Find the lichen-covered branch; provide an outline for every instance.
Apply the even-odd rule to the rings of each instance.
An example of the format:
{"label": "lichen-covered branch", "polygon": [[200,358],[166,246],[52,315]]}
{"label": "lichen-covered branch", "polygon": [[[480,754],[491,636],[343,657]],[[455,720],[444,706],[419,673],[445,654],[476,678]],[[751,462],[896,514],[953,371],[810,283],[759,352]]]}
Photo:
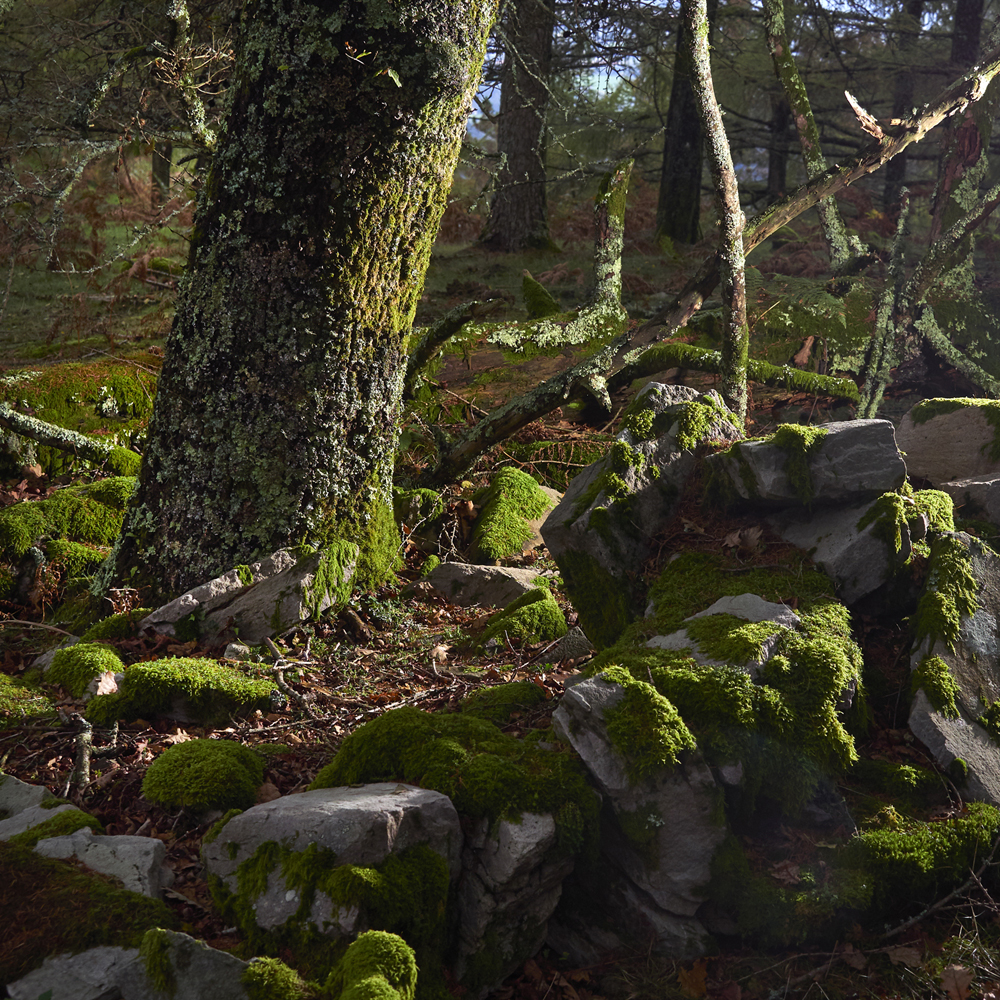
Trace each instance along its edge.
{"label": "lichen-covered branch", "polygon": [[87,461],[97,464],[106,464],[116,475],[137,475],[141,462],[141,457],[128,449],[103,443],[87,436],[18,412],[6,403],[0,401],[0,424],[15,433],[49,447],[74,454]]}
{"label": "lichen-covered branch", "polygon": [[[806,175],[810,180],[822,174],[828,166],[821,147],[819,133],[805,86],[798,71],[786,34],[784,15],[784,0],[764,0],[764,18],[768,44],[775,72],[781,84],[794,120],[806,168]],[[852,258],[852,249],[845,225],[833,197],[827,197],[817,206],[835,273]]]}
{"label": "lichen-covered branch", "polygon": [[[636,360],[618,370],[607,382],[611,392],[624,388],[636,379],[675,367],[717,374],[722,374],[722,353],[675,342],[665,342],[652,345]],[[754,382],[795,392],[814,393],[856,402],[858,398],[857,385],[851,380],[802,371],[785,366],[776,366],[764,361],[749,359],[748,364],[748,377]]]}
{"label": "lichen-covered branch", "polygon": [[192,135],[198,143],[208,150],[214,149],[216,141],[215,132],[208,126],[205,106],[198,93],[198,83],[192,73],[190,29],[190,17],[185,0],[171,0],[166,13],[174,25],[174,43],[171,55],[177,76],[177,91],[185,110],[185,114]]}
{"label": "lichen-covered branch", "polygon": [[69,124],[83,135],[87,136],[94,118],[112,86],[131,64],[141,59],[162,56],[165,52],[164,47],[157,41],[148,44],[133,47],[117,58],[96,83],[87,102],[78,108],[76,112],[69,120]]}
{"label": "lichen-covered branch", "polygon": [[1000,382],[973,361],[953,344],[937,323],[932,307],[924,303],[913,324],[914,328],[925,337],[932,348],[945,361],[978,385],[993,398],[1000,398]]}
{"label": "lichen-covered branch", "polygon": [[749,331],[746,318],[745,260],[742,233],[746,221],[740,205],[738,185],[720,108],[715,97],[709,54],[709,24],[706,0],[682,0],[682,15],[688,32],[692,58],[692,79],[696,102],[705,131],[705,140],[720,219],[720,246],[718,258],[722,295],[722,350],[721,393],[728,406],[744,422],[747,411],[747,364],[749,344]]}
{"label": "lichen-covered branch", "polygon": [[889,277],[880,296],[875,319],[875,327],[867,348],[859,374],[861,389],[858,413],[861,418],[870,418],[874,416],[891,377],[890,370],[898,361],[895,355],[895,346],[897,330],[896,313],[902,279],[904,240],[906,234],[910,204],[908,190],[903,188],[900,198],[900,213],[892,246],[889,267]]}

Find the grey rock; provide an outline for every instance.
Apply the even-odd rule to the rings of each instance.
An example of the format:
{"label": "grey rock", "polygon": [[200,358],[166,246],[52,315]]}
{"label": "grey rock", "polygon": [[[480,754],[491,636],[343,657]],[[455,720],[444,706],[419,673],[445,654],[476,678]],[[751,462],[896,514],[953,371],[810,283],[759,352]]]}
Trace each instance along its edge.
{"label": "grey rock", "polygon": [[595,651],[593,645],[579,626],[574,626],[552,647],[545,654],[545,660],[553,662],[569,659],[578,659],[592,655]]}
{"label": "grey rock", "polygon": [[565,693],[552,719],[558,733],[574,747],[617,817],[629,816],[630,827],[643,820],[650,836],[641,853],[616,823],[602,835],[602,850],[658,908],[673,916],[693,917],[704,896],[711,877],[710,863],[726,832],[720,820],[721,793],[708,767],[698,753],[690,753],[683,762],[634,784],[627,774],[625,760],[607,736],[606,713],[622,701],[624,689],[597,676],[575,685]]}
{"label": "grey rock", "polygon": [[25,783],[13,776],[0,773],[0,820],[6,819],[31,807],[40,805],[44,802],[53,800],[55,796],[44,786]]}
{"label": "grey rock", "polygon": [[75,858],[93,870],[120,879],[125,889],[155,898],[161,898],[163,885],[170,883],[164,881],[165,845],[157,838],[124,835],[108,836],[95,836],[90,828],[83,828],[70,835],[44,839],[36,843],[35,852],[50,858]]}
{"label": "grey rock", "polygon": [[491,607],[503,607],[536,587],[539,574],[536,570],[529,569],[485,566],[455,562],[441,563],[429,574],[426,581],[447,600],[453,604],[464,607],[480,605]]}
{"label": "grey rock", "polygon": [[0,822],[0,841],[5,841],[40,824],[53,817],[67,811],[83,812],[67,802],[49,809],[42,806],[30,806],[20,811],[14,815]]}
{"label": "grey rock", "polygon": [[1000,747],[981,726],[961,715],[957,718],[948,718],[934,708],[923,690],[918,690],[912,702],[909,723],[911,731],[930,751],[935,760],[942,768],[947,769],[959,758],[966,763],[967,771],[963,792],[967,797],[1000,806]]}
{"label": "grey rock", "polygon": [[896,438],[899,448],[905,455],[907,469],[910,475],[926,479],[935,484],[973,478],[990,479],[1000,476],[1000,463],[989,455],[997,432],[986,419],[981,407],[969,404],[949,413],[943,413],[918,424],[913,419],[913,409],[901,419],[896,430]]}
{"label": "grey rock", "polygon": [[[684,620],[723,614],[730,615],[753,623],[774,622],[775,630],[763,640],[757,656],[742,663],[729,664],[741,668],[755,676],[773,654],[784,630],[800,628],[801,620],[795,612],[783,605],[766,601],[753,593],[721,598],[708,608]],[[725,661],[714,659],[702,650],[685,628],[665,636],[654,636],[645,643],[646,647],[671,650],[686,650],[697,663],[716,666],[725,665]]]}
{"label": "grey rock", "polygon": [[[856,420],[835,422],[821,426],[827,433],[808,460],[815,504],[854,504],[874,500],[883,493],[897,490],[905,480],[906,468],[897,448],[891,422],[883,420]],[[761,506],[779,507],[800,505],[802,501],[787,474],[788,453],[769,440],[739,442],[726,451],[708,457],[707,466],[715,474],[725,476],[738,496]]]}
{"label": "grey rock", "polygon": [[977,517],[1000,527],[1000,478],[972,478],[938,483],[937,488],[949,494],[954,502],[958,513],[965,517]]}
{"label": "grey rock", "polygon": [[166,991],[156,989],[146,973],[144,960],[138,956],[119,971],[117,981],[122,1000],[248,1000],[248,995],[240,980],[243,973],[249,964],[224,951],[212,948],[203,942],[180,932],[163,931],[168,945],[167,955],[174,977],[174,988]]}
{"label": "grey rock", "polygon": [[[447,861],[452,877],[457,879],[460,870],[462,837],[458,816],[450,799],[440,793],[403,784],[379,783],[356,787],[322,789],[284,797],[253,807],[230,820],[214,843],[203,844],[202,853],[208,872],[221,878],[232,893],[237,891],[236,868],[266,842],[276,842],[293,851],[303,851],[311,845],[334,852],[337,864],[378,865],[391,853],[398,853],[418,844],[426,844]],[[257,924],[267,930],[281,925],[297,912],[301,903],[300,891],[287,886],[278,871],[271,872],[265,892],[254,903]],[[328,896],[317,892],[310,919],[322,931],[335,937],[358,932],[364,917],[355,909],[335,911]]]}
{"label": "grey rock", "polygon": [[[299,559],[289,550],[283,549],[248,567],[252,576],[252,584],[245,584],[236,568],[189,591],[153,612],[139,623],[139,631],[149,627],[163,634],[174,635],[177,624],[194,613],[198,615],[200,635],[215,641],[234,637],[237,631],[241,641],[255,645],[331,606],[336,601],[336,594],[329,591],[349,581],[355,572],[357,555],[342,567],[336,566],[324,551]],[[338,579],[326,580],[327,574],[332,568],[340,574]]]}
{"label": "grey rock", "polygon": [[80,641],[79,638],[74,636],[66,639],[51,649],[37,656],[32,663],[32,667],[36,668],[44,672],[48,670],[56,653],[60,650],[74,645]]}
{"label": "grey rock", "polygon": [[848,605],[871,593],[890,580],[898,569],[904,565],[911,552],[911,538],[909,530],[901,530],[901,547],[898,553],[890,551],[889,546],[877,534],[877,526],[874,521],[859,530],[858,525],[870,508],[870,503],[856,506],[817,509],[812,513],[799,510],[783,512],[768,519],[769,524],[784,540],[810,553],[816,564],[830,576],[837,588],[838,597]]}
{"label": "grey rock", "polygon": [[7,984],[8,995],[14,1000],[36,1000],[47,991],[51,990],[51,1000],[120,1000],[122,995],[117,983],[123,968],[132,964],[138,957],[138,950],[115,947],[99,947],[74,955],[62,955],[46,958],[42,965],[15,982]]}
{"label": "grey rock", "polygon": [[[701,439],[736,441],[742,436],[717,393],[699,394],[689,388],[649,383],[631,405],[647,409],[660,419],[675,417],[661,436],[641,441],[625,429],[618,436],[638,457],[635,463],[619,467],[611,454],[587,468],[572,480],[561,502],[549,515],[541,530],[547,546],[561,573],[588,636],[605,645],[616,637],[598,634],[606,618],[609,603],[620,607],[627,618],[640,615],[644,597],[634,582],[635,573],[655,551],[651,539],[671,521],[680,492],[695,466],[694,449],[682,447],[678,440],[685,409],[696,403],[709,404],[721,415],[707,427]],[[601,484],[605,473],[616,475],[627,486],[628,494],[624,501],[610,497]],[[606,576],[606,587],[580,576],[580,563],[596,568],[596,572]]]}
{"label": "grey rock", "polygon": [[458,980],[464,981],[477,956],[487,950],[497,972],[489,981],[465,983],[477,997],[483,997],[537,950],[545,940],[548,919],[558,903],[562,883],[573,867],[572,859],[560,856],[556,848],[556,826],[552,816],[525,813],[519,823],[503,819],[491,833],[487,820],[480,820],[467,838],[462,857],[462,876],[457,890],[458,944],[453,968]]}

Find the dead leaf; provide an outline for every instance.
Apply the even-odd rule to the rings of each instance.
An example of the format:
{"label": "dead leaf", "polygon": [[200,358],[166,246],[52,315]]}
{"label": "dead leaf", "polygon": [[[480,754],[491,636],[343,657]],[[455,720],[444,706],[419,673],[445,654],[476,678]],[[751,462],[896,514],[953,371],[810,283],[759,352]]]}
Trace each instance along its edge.
{"label": "dead leaf", "polygon": [[860,951],[855,949],[851,943],[846,943],[841,953],[841,957],[846,964],[859,971],[864,969],[867,965],[867,957]]}
{"label": "dead leaf", "polygon": [[801,348],[793,357],[793,363],[797,368],[802,368],[808,363],[816,337],[811,335],[805,339]]}
{"label": "dead leaf", "polygon": [[448,660],[448,652],[451,647],[446,644],[437,644],[431,651],[431,656],[433,660],[439,663],[446,663]]}
{"label": "dead leaf", "polygon": [[277,787],[269,781],[265,781],[257,790],[256,797],[256,803],[261,804],[275,800],[281,797],[281,793]]}
{"label": "dead leaf", "polygon": [[114,672],[110,671],[102,673],[97,679],[96,692],[97,695],[113,694],[117,692],[118,690]]}
{"label": "dead leaf", "polygon": [[796,885],[801,881],[800,874],[800,866],[791,861],[786,860],[775,865],[770,868],[770,873],[775,879],[784,884],[789,885]]}
{"label": "dead leaf", "polygon": [[707,992],[706,980],[707,976],[707,959],[699,959],[689,968],[681,967],[678,972],[678,981],[683,991],[692,997],[699,998],[706,996]]}
{"label": "dead leaf", "polygon": [[178,728],[175,733],[166,735],[164,738],[164,742],[171,744],[178,744],[192,740],[192,737],[187,732],[182,729]]}
{"label": "dead leaf", "polygon": [[917,947],[901,945],[886,949],[886,953],[893,965],[902,964],[907,966],[916,968],[922,966],[922,953]]}
{"label": "dead leaf", "polygon": [[961,965],[951,964],[945,968],[941,974],[941,983],[951,1000],[967,1000],[974,977],[972,970]]}
{"label": "dead leaf", "polygon": [[728,533],[723,540],[723,546],[730,548],[734,548],[739,546],[741,542],[741,534],[740,530],[735,530]]}
{"label": "dead leaf", "polygon": [[691,520],[682,517],[683,528],[685,532],[694,533],[703,535],[707,532]]}

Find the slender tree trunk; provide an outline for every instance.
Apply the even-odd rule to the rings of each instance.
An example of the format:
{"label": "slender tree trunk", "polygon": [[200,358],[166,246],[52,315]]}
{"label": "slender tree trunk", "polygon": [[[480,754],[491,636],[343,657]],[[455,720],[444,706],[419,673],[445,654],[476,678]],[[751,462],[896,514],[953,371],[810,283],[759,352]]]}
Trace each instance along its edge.
{"label": "slender tree trunk", "polygon": [[[688,26],[682,18],[678,31],[674,68],[664,141],[664,149],[658,198],[656,239],[691,244],[700,239],[700,210],[703,157],[704,129],[694,91],[692,58]],[[709,0],[707,11],[710,26],[714,22],[718,0]]]}
{"label": "slender tree trunk", "polygon": [[548,84],[552,58],[552,36],[555,20],[553,0],[517,0],[512,4],[505,26],[505,59],[501,74],[501,100],[498,124],[498,151],[500,162],[489,218],[480,241],[487,248],[504,252],[514,252],[534,248],[553,248],[548,226],[546,177],[546,123],[549,94]]}
{"label": "slender tree trunk", "polygon": [[161,140],[153,147],[152,156],[151,177],[152,181],[151,190],[151,209],[156,211],[170,199],[170,182],[173,152],[172,142],[165,140]]}
{"label": "slender tree trunk", "polygon": [[790,109],[787,101],[783,96],[772,95],[771,100],[770,145],[768,153],[767,192],[767,203],[771,204],[785,195],[787,186],[787,168],[789,152],[788,129],[790,118]]}
{"label": "slender tree trunk", "polygon": [[682,0],[682,13],[690,43],[693,83],[698,109],[705,131],[709,162],[720,219],[719,271],[722,288],[723,336],[721,351],[722,375],[720,388],[724,400],[743,422],[746,418],[748,405],[747,372],[749,337],[746,316],[745,261],[743,242],[745,218],[740,205],[737,181],[720,108],[715,97],[709,54],[710,24],[705,0]]}
{"label": "slender tree trunk", "polygon": [[[904,119],[912,113],[914,105],[915,74],[908,61],[917,42],[925,0],[906,0],[898,25],[898,42],[897,49],[901,64],[896,72],[892,116],[897,119]],[[908,157],[905,151],[886,165],[883,194],[883,207],[886,212],[893,212],[897,208],[905,181]]]}
{"label": "slender tree trunk", "polygon": [[405,364],[404,349],[480,72],[487,33],[497,10],[494,0],[418,0],[404,5],[296,0],[252,0],[246,7],[227,110],[193,229],[189,266],[168,345],[140,478],[109,568],[100,582],[123,581],[166,597],[287,545],[348,541],[361,547],[360,584],[373,583],[390,571],[395,545],[390,499],[398,403]]}

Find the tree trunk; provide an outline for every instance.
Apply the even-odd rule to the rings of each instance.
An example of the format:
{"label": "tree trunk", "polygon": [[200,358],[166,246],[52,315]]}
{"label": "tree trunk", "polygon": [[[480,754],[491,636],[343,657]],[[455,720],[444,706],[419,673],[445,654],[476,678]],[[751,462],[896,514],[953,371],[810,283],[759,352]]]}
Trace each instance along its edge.
{"label": "tree trunk", "polygon": [[405,346],[482,64],[486,37],[496,12],[495,0],[418,0],[402,6],[298,0],[256,0],[247,4],[228,105],[193,230],[189,265],[168,344],[141,474],[116,550],[99,584],[117,580],[167,597],[284,546],[349,541],[361,546],[358,583],[372,584],[389,573],[396,545],[390,499],[398,403],[405,364]]}
{"label": "tree trunk", "polygon": [[[908,61],[917,41],[925,0],[906,0],[904,9],[900,15],[898,33],[898,51],[901,64],[896,72],[892,116],[896,119],[904,119],[912,113],[914,106],[915,74]],[[891,213],[897,208],[905,181],[908,156],[904,151],[886,166],[883,194],[883,210]]]}
{"label": "tree trunk", "polygon": [[152,152],[151,183],[151,208],[155,212],[170,199],[170,185],[173,151],[172,143],[168,140],[161,140],[154,145]]}
{"label": "tree trunk", "polygon": [[[679,24],[673,77],[667,117],[657,212],[657,241],[669,240],[688,244],[697,242],[700,237],[700,210],[704,132],[695,97],[692,75],[693,70],[687,26],[683,21]],[[714,23],[718,0],[708,0],[709,25]]]}
{"label": "tree trunk", "polygon": [[515,252],[535,248],[554,248],[548,226],[545,158],[546,154],[546,120],[549,97],[548,82],[552,58],[552,37],[555,19],[553,0],[516,0],[507,19],[505,37],[505,58],[501,74],[501,99],[497,138],[500,165],[496,178],[496,191],[491,202],[490,215],[480,242],[487,248],[503,252]]}
{"label": "tree trunk", "polygon": [[768,152],[767,191],[767,204],[774,203],[785,195],[787,186],[787,168],[790,144],[788,134],[788,127],[791,117],[788,103],[783,96],[771,95],[770,145]]}

